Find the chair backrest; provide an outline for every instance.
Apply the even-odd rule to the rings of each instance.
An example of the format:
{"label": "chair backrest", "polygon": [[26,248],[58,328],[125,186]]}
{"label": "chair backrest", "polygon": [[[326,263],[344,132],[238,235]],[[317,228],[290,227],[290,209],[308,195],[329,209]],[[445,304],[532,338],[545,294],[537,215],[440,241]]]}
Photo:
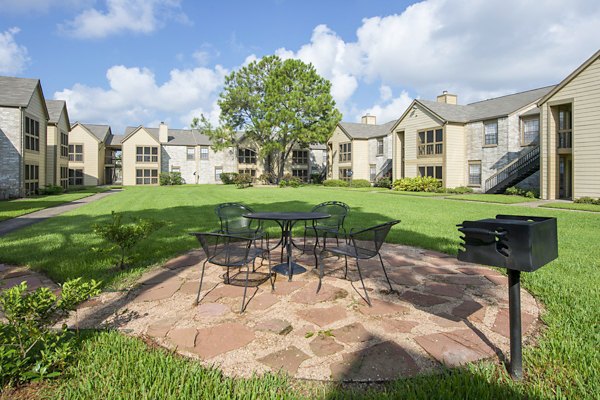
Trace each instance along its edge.
{"label": "chair backrest", "polygon": [[399,220],[394,220],[357,231],[351,230],[349,235],[352,245],[363,254],[370,255],[371,257],[377,255],[389,232],[392,227],[400,222]]}
{"label": "chair backrest", "polygon": [[220,221],[221,229],[222,232],[228,233],[245,232],[252,228],[252,220],[244,217],[242,215],[254,212],[251,208],[239,203],[222,203],[215,208],[215,212]]}
{"label": "chair backrest", "polygon": [[216,264],[226,266],[236,266],[243,265],[247,262],[250,247],[253,239],[238,236],[212,232],[190,233],[197,238],[208,260]]}
{"label": "chair backrest", "polygon": [[324,225],[339,228],[343,226],[345,218],[347,215],[350,209],[348,205],[342,202],[336,201],[327,201],[313,207],[312,211],[330,214],[332,217],[324,219],[318,221],[318,225]]}

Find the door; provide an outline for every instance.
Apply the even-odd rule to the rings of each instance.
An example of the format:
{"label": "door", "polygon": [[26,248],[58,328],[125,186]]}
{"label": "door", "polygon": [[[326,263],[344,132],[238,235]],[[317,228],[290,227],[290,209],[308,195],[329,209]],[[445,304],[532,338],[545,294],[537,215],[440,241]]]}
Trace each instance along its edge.
{"label": "door", "polygon": [[572,159],[571,155],[560,155],[559,158],[559,199],[572,199]]}

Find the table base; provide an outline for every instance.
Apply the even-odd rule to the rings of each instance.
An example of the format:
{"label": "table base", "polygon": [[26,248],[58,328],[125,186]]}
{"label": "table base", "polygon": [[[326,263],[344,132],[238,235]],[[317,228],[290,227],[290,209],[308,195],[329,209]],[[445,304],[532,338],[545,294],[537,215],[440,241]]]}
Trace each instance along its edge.
{"label": "table base", "polygon": [[[288,263],[282,263],[272,267],[272,271],[276,272],[276,273],[288,276],[290,275],[289,271],[289,267]],[[306,268],[299,264],[294,262],[292,262],[292,275],[303,273],[307,271]]]}

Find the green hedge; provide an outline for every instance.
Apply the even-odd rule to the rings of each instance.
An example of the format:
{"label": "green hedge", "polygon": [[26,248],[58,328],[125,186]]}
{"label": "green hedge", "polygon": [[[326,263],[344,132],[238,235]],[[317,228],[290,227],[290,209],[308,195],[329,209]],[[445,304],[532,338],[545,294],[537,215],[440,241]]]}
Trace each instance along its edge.
{"label": "green hedge", "polygon": [[355,179],[350,182],[350,186],[353,187],[358,188],[362,188],[371,187],[371,185],[370,181],[363,179]]}
{"label": "green hedge", "polygon": [[327,179],[329,180],[325,180],[323,183],[324,186],[333,187],[348,187],[349,185],[347,181],[340,180],[334,179]]}
{"label": "green hedge", "polygon": [[421,192],[434,192],[438,191],[441,187],[441,182],[435,178],[431,177],[416,177],[414,178],[404,178],[394,181],[393,185],[393,189],[398,191]]}

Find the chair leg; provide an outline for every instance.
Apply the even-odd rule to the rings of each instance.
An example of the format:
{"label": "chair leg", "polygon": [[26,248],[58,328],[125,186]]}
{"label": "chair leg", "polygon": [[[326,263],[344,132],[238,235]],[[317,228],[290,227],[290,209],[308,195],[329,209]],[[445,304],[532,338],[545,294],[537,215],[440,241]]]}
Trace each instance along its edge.
{"label": "chair leg", "polygon": [[245,300],[248,286],[249,278],[250,267],[248,263],[246,266],[247,269],[246,274],[246,278],[245,283],[243,297],[240,312],[240,314],[244,312],[245,308]]}
{"label": "chair leg", "polygon": [[393,291],[393,288],[386,271],[383,260],[380,254],[378,252],[379,257],[385,277],[390,289],[390,291]]}
{"label": "chair leg", "polygon": [[321,252],[317,260],[317,267],[319,270],[319,281],[317,289],[316,293],[317,292],[318,294],[320,290],[322,285],[322,281],[324,273],[323,256],[323,252]]}
{"label": "chair leg", "polygon": [[356,259],[357,268],[359,275],[360,279],[363,287],[366,299],[367,304],[370,306],[371,306],[371,302],[369,298],[368,294],[362,275],[359,264],[359,261],[357,257]]}
{"label": "chair leg", "polygon": [[203,263],[201,275],[199,285],[199,287],[196,299],[194,303],[194,305],[198,305],[201,292],[201,288],[202,286],[205,269],[205,266],[208,261],[209,260],[205,260],[205,262]]}
{"label": "chair leg", "polygon": [[347,279],[348,267],[348,263],[347,256],[344,256],[345,260],[345,272],[344,279]]}

